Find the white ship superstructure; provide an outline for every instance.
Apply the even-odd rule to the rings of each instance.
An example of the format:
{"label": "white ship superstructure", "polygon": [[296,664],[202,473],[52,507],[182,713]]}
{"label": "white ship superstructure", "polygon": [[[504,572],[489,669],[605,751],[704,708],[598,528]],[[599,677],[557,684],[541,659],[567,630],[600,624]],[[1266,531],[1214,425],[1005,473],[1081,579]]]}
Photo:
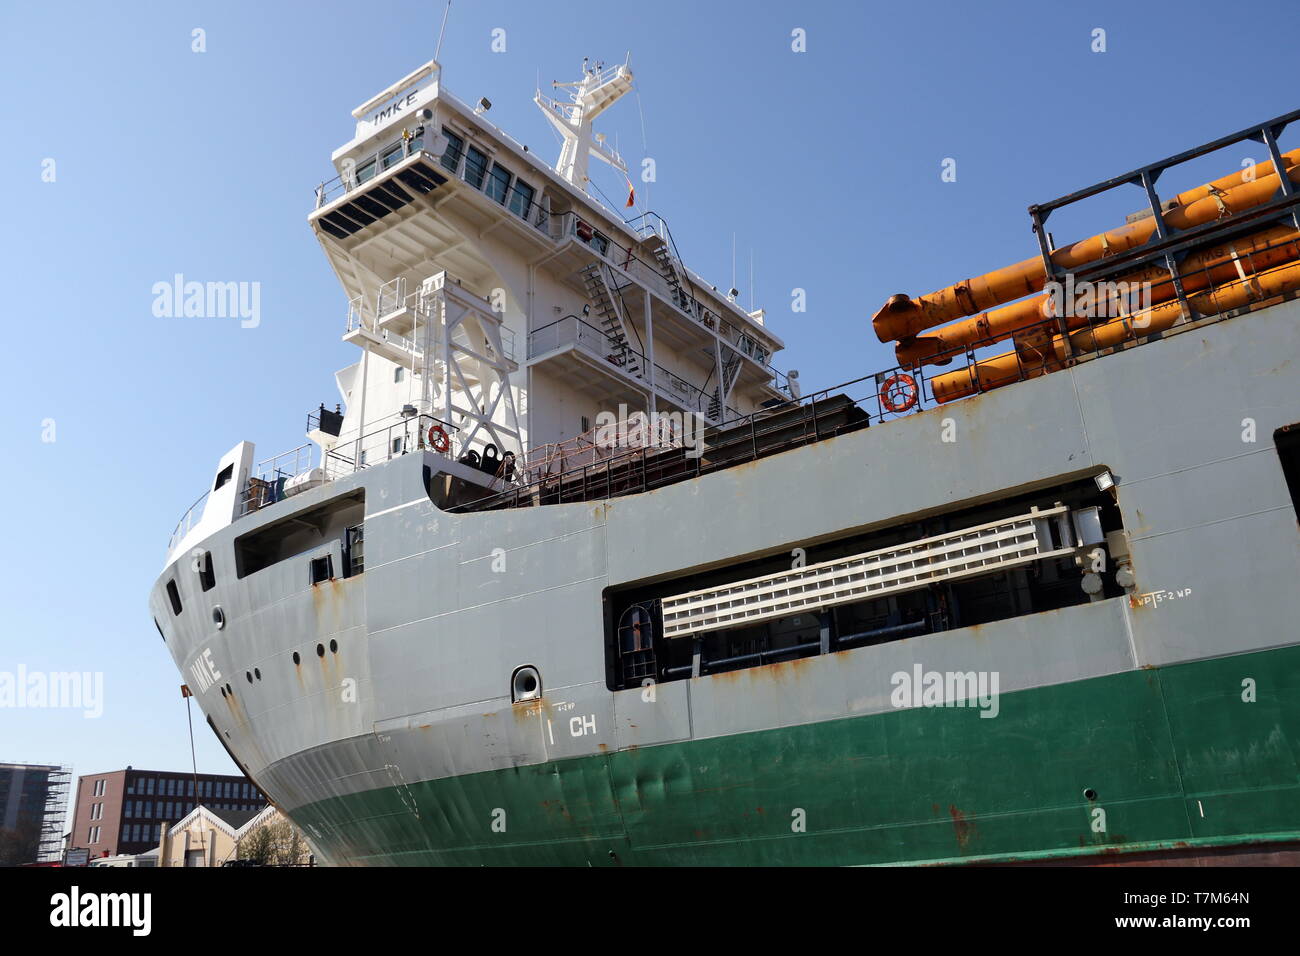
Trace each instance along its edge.
{"label": "white ship superstructure", "polygon": [[440,67],[431,61],[355,109],[356,135],[332,156],[339,178],[321,186],[310,222],[346,292],[349,307],[344,339],[361,349],[361,360],[336,375],[346,411],[335,435],[316,431],[330,474],[405,452],[435,425],[447,434],[453,456],[480,464],[514,458],[513,474],[596,456],[598,415],[692,416],[713,427],[789,397],[788,382],[770,363],[783,343],[763,325],[762,311],[747,312],[683,265],[665,221],[652,212],[625,221],[588,194],[588,159],[593,155],[623,171],[624,163],[592,128],[592,121],[631,89],[632,71],[624,64],[602,69],[586,66],[566,103],[537,92],[536,102],[564,139],[555,169],[443,87]]}

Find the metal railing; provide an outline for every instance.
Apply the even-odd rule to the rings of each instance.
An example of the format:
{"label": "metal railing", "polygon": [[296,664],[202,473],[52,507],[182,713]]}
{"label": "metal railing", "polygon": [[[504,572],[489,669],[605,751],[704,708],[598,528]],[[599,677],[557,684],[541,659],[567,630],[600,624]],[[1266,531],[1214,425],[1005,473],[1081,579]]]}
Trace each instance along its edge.
{"label": "metal railing", "polygon": [[324,466],[325,480],[332,480],[353,474],[362,469],[384,463],[410,453],[433,449],[430,432],[437,425],[448,438],[448,450],[441,453],[453,458],[465,450],[459,447],[457,427],[435,416],[425,413],[405,418],[398,413],[391,422],[361,435],[340,441],[325,457]]}
{"label": "metal railing", "polygon": [[[977,355],[992,343],[981,342],[961,352],[949,353],[954,364],[929,377],[916,368],[897,366],[772,405],[709,430],[710,442],[731,450],[725,458],[713,461],[707,448],[699,457],[666,457],[660,448],[635,448],[594,463],[524,481],[503,492],[451,509],[459,512],[602,499],[641,492],[685,480],[861,428],[964,400],[965,396],[940,403],[933,390],[932,379],[969,372],[973,398],[992,389],[1041,376],[1055,370],[1042,356],[1029,357],[1016,348],[1014,370],[1001,372],[995,385],[980,381],[979,369],[993,357]],[[1075,349],[1069,364],[1091,360],[1119,350],[1141,346],[1187,329],[1233,317],[1261,305],[1257,301],[1251,305],[1198,316],[1195,321],[1162,332],[1142,336],[1140,323],[1134,322],[1139,334],[1122,344]],[[1042,319],[1010,332],[1009,341],[1031,332],[1053,331]],[[1090,318],[1070,333],[1086,332],[1115,320],[1111,317]],[[895,409],[898,384],[906,383],[912,396],[904,409]],[[833,418],[818,409],[818,404],[837,397]],[[785,413],[804,408],[803,419],[791,424]],[[1300,289],[1264,301],[1300,298]],[[857,410],[846,418],[838,413],[849,407]]]}
{"label": "metal railing", "polygon": [[[650,386],[649,364],[645,355],[631,346],[623,346],[607,333],[576,316],[570,314],[531,333],[528,338],[528,355],[531,359],[567,345],[576,345],[595,357],[605,361],[642,385]],[[707,414],[712,399],[712,395],[655,362],[653,384],[657,393],[691,411]],[[634,374],[625,367],[626,356],[638,369]]]}
{"label": "metal railing", "polygon": [[317,467],[319,446],[311,441],[258,463],[252,470],[248,481],[239,498],[237,516],[241,517],[284,498],[286,482]]}
{"label": "metal railing", "polygon": [[[775,378],[781,374],[770,365],[771,352],[749,333],[708,307],[694,292],[694,285],[674,250],[673,255],[682,274],[678,279],[687,301],[684,307],[673,291],[670,281],[657,262],[645,260],[634,250],[605,234],[594,224],[572,210],[551,216],[551,236],[558,241],[572,238],[588,246],[610,266],[616,276],[620,273],[654,291],[663,299],[675,305],[679,313],[709,333],[718,332],[721,338],[747,358],[771,372]],[[642,233],[633,228],[634,233],[643,238],[656,231],[642,226]],[[618,288],[625,288],[627,283],[619,283]]]}
{"label": "metal railing", "polygon": [[192,528],[198,524],[202,517],[205,506],[211,491],[202,494],[186,511],[182,516],[175,527],[169,539],[168,548],[169,554]]}

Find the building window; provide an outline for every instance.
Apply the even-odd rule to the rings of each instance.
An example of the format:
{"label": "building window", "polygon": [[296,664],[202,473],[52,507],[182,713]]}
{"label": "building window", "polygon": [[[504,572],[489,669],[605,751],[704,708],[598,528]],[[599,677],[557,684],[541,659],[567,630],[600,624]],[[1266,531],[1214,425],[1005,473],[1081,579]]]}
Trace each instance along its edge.
{"label": "building window", "polygon": [[468,147],[464,173],[464,178],[467,183],[477,189],[482,189],[488,161],[486,154],[472,146]]}
{"label": "building window", "polygon": [[527,221],[535,194],[535,190],[527,184],[516,178],[515,182],[510,194],[509,210]]}
{"label": "building window", "polygon": [[461,158],[464,152],[464,140],[446,127],[442,127],[442,134],[448,140],[448,145],[442,156],[441,161],[442,166],[454,174],[458,170]]}
{"label": "building window", "polygon": [[174,579],[169,581],[166,586],[167,593],[174,616],[179,616],[183,609],[178,589]]}
{"label": "building window", "polygon": [[499,164],[494,164],[491,173],[491,177],[486,191],[488,196],[501,204],[505,203],[512,175],[508,170]]}
{"label": "building window", "polygon": [[148,795],[153,795],[155,792],[155,788],[156,778],[149,777],[146,782],[146,787],[144,792]]}
{"label": "building window", "polygon": [[395,456],[401,454],[403,449],[403,438],[399,436],[392,440],[391,449],[391,454]]}

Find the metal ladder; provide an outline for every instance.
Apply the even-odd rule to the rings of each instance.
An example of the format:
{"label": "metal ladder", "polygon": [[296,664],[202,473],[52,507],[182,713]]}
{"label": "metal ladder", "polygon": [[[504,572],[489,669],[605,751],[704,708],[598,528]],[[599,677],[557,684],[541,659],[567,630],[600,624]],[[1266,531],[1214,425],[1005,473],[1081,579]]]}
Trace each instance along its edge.
{"label": "metal ladder", "polygon": [[597,262],[585,267],[581,272],[586,290],[601,320],[601,330],[611,345],[611,359],[630,374],[640,379],[641,373],[639,357],[629,344],[627,327],[617,303],[614,290],[607,280],[601,263]]}
{"label": "metal ladder", "polygon": [[693,299],[683,286],[681,280],[682,272],[680,266],[665,240],[656,233],[650,233],[646,240],[650,246],[650,250],[655,262],[668,285],[673,302],[683,311],[693,315]]}
{"label": "metal ladder", "polygon": [[730,395],[731,390],[737,377],[741,363],[741,355],[733,349],[724,347],[724,358],[722,366],[722,380],[712,393],[709,405],[708,416],[711,420],[719,421],[726,397]]}

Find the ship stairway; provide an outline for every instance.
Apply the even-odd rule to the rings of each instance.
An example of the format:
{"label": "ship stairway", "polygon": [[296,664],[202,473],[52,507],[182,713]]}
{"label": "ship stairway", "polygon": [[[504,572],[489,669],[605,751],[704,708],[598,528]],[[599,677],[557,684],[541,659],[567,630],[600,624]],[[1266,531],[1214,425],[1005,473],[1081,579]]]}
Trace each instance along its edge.
{"label": "ship stairway", "polygon": [[672,300],[681,310],[689,314],[693,314],[693,298],[682,285],[683,270],[666,241],[656,233],[650,232],[646,239],[652,256],[668,286]]}
{"label": "ship stairway", "polygon": [[726,398],[730,395],[741,365],[741,354],[732,349],[723,347],[724,356],[722,368],[722,382],[712,393],[708,409],[708,418],[713,421],[719,421],[722,417]]}
{"label": "ship stairway", "polygon": [[586,267],[581,272],[588,297],[593,304],[600,322],[599,327],[606,337],[611,347],[609,359],[634,377],[641,378],[640,356],[629,343],[627,326],[617,301],[617,293],[606,277],[603,263],[597,262]]}
{"label": "ship stairway", "polygon": [[1076,547],[1069,507],[1059,504],[1049,509],[1032,508],[1028,513],[916,541],[703,590],[662,598],[662,633],[666,639],[713,630],[746,626],[837,605],[873,599],[953,580],[989,574],[1075,553]]}

